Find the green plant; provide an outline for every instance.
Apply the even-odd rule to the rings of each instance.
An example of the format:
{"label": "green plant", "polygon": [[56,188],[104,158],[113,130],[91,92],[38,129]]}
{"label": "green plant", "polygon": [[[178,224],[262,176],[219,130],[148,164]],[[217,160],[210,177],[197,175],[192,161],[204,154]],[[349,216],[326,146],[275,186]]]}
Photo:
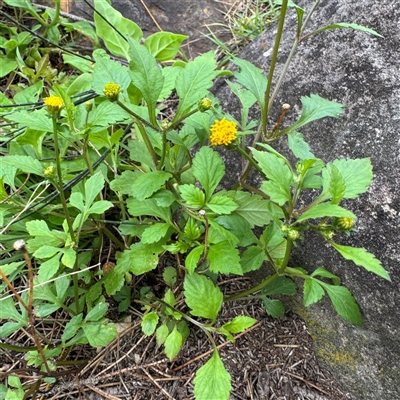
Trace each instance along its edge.
{"label": "green plant", "polygon": [[[302,278],[305,306],[317,302],[327,293],[339,315],[357,325],[361,324],[360,310],[350,291],[341,285],[340,278],[321,267],[311,272],[289,265],[292,246],[299,240],[306,240],[308,230],[316,231],[345,258],[386,279],[388,275],[378,260],[364,249],[341,245],[333,241],[334,236],[352,231],[356,215],[339,205],[342,199],[352,199],[365,192],[372,181],[372,169],[369,159],[337,160],[326,164],[315,156],[298,130],[307,123],[325,117],[336,117],[344,111],[342,105],[314,95],[302,98],[303,110],[299,120],[284,128],[285,106],[277,123],[271,123],[269,114],[292,56],[298,44],[316,32],[347,26],[380,36],[372,30],[353,24],[335,24],[304,36],[304,31],[318,1],[303,23],[304,10],[296,6],[298,30],[292,52],[273,92],[271,84],[288,3],[284,0],[268,78],[252,64],[238,58],[231,60],[240,70],[234,73],[218,71],[212,51],[187,62],[165,63],[174,59],[185,37],[168,33],[157,34],[140,45],[141,30],[132,25],[128,36],[121,24],[111,35],[98,19],[96,30],[111,53],[126,59],[128,67],[114,61],[102,50],[93,51],[94,66],[84,65],[82,74],[69,84],[54,85],[42,108],[7,113],[18,104],[0,95],[0,108],[7,123],[21,131],[10,130],[14,137],[6,140],[0,170],[0,219],[2,238],[7,254],[15,239],[23,260],[16,255],[1,262],[2,291],[7,288],[17,297],[3,296],[0,317],[7,321],[0,328],[0,337],[7,337],[22,327],[30,326],[36,348],[12,348],[27,353],[28,360],[41,369],[41,378],[27,390],[34,390],[64,359],[49,363],[63,351],[78,344],[104,346],[117,336],[116,326],[109,319],[107,297],[121,301],[119,311],[124,313],[131,298],[143,312],[142,329],[146,335],[156,334],[157,343],[171,360],[175,358],[190,333],[190,325],[197,325],[209,339],[213,350],[211,358],[197,371],[194,391],[197,399],[229,399],[230,377],[219,356],[214,337],[219,334],[229,339],[252,326],[257,321],[247,316],[239,316],[221,325],[218,318],[223,302],[261,299],[268,314],[278,317],[284,314],[283,303],[273,295],[293,295],[298,288],[292,278]],[[240,121],[225,113],[209,91],[215,78],[223,74],[233,75],[235,82],[227,82],[242,104]],[[256,286],[226,297],[217,282],[221,276],[238,275],[259,269],[265,262],[272,273]],[[230,190],[217,190],[226,173],[222,158],[214,147],[221,145],[238,152],[247,163],[236,187]],[[34,321],[60,312],[68,318],[60,337],[62,343],[41,345]],[[94,271],[88,265],[100,256],[101,244],[107,239],[116,257],[115,267]],[[135,286],[136,278],[155,272],[162,277],[163,287],[156,291],[151,285]],[[297,161],[294,165],[270,145],[284,137]],[[173,92],[179,99],[173,116],[162,115],[162,104]],[[258,170],[263,182],[258,189],[245,182],[251,168]],[[111,7],[102,2],[95,2],[96,7],[118,25],[119,20]],[[25,264],[28,268],[28,292],[21,297],[16,288],[23,276]],[[260,109],[260,120],[249,120],[249,110],[256,102]],[[174,257],[177,263],[161,269],[160,260],[167,255]],[[246,146],[246,137],[253,137],[254,145]],[[309,200],[309,189],[319,193]],[[257,237],[253,231],[256,226],[262,232]],[[38,267],[31,266],[32,255]],[[70,63],[81,61],[71,57]]]}

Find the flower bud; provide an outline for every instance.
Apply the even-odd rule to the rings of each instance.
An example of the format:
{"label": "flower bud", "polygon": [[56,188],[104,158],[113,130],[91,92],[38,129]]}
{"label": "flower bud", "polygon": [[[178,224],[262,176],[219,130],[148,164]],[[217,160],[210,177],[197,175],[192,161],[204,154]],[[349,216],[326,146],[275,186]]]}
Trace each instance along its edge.
{"label": "flower bud", "polygon": [[300,237],[300,233],[296,229],[290,228],[289,228],[286,233],[287,237],[289,240],[294,241],[298,240]]}
{"label": "flower bud", "polygon": [[348,217],[339,217],[334,219],[333,225],[335,228],[336,229],[342,231],[347,231],[353,228],[354,224],[354,220],[352,218]]}
{"label": "flower bud", "polygon": [[44,177],[48,179],[52,179],[56,177],[56,168],[52,165],[45,168],[44,173]]}
{"label": "flower bud", "polygon": [[332,229],[329,229],[321,231],[322,236],[327,240],[332,240],[335,235],[335,233]]}
{"label": "flower bud", "polygon": [[118,100],[118,96],[121,88],[118,84],[114,83],[107,83],[105,86],[103,91],[110,101],[114,101]]}
{"label": "flower bud", "polygon": [[200,112],[204,112],[210,109],[211,109],[212,105],[212,101],[208,98],[203,98],[198,104],[198,109]]}
{"label": "flower bud", "polygon": [[92,101],[89,101],[85,102],[86,111],[89,112],[92,110],[93,106],[93,102]]}

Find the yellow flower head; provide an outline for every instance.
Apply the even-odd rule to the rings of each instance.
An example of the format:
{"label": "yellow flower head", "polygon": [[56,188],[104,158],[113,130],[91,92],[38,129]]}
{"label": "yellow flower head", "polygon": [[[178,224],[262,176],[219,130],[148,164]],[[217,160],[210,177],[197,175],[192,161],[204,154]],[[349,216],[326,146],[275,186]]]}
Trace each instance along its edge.
{"label": "yellow flower head", "polygon": [[222,145],[228,145],[232,143],[232,142],[236,140],[237,136],[236,122],[226,120],[224,117],[222,120],[216,120],[214,124],[211,126],[211,130],[210,141],[213,146]]}
{"label": "yellow flower head", "polygon": [[121,88],[118,84],[114,83],[107,83],[105,86],[103,91],[110,101],[116,101],[118,98],[119,93]]}
{"label": "yellow flower head", "polygon": [[56,96],[50,96],[46,98],[45,97],[44,102],[45,104],[49,113],[51,114],[55,113],[59,113],[59,112],[62,108],[64,104],[62,99],[60,97]]}

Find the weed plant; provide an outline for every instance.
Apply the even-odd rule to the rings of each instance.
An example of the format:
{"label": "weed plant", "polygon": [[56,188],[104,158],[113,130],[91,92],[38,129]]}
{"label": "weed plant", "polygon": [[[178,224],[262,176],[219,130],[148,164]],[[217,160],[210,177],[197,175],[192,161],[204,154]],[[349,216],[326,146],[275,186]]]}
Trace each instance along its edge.
{"label": "weed plant", "polygon": [[[181,44],[188,37],[165,32],[156,33],[142,42],[142,32],[134,22],[126,20],[104,0],[94,0],[96,32],[108,51],[97,48],[89,59],[64,53],[64,60],[81,72],[69,79],[39,75],[14,91],[13,98],[0,94],[0,111],[2,115],[2,153],[0,167],[0,228],[2,248],[0,266],[0,349],[24,353],[32,380],[22,383],[17,373],[9,370],[7,385],[0,385],[0,398],[21,399],[34,395],[45,384],[54,383],[58,368],[75,363],[65,357],[76,345],[105,346],[117,337],[117,330],[109,312],[109,300],[118,301],[118,312],[122,314],[134,303],[143,313],[141,325],[144,335],[154,335],[170,361],[177,357],[194,324],[208,337],[213,353],[195,375],[194,392],[197,400],[229,399],[231,379],[222,362],[215,343],[217,334],[230,340],[257,322],[245,314],[223,324],[219,320],[220,307],[227,302],[261,299],[269,316],[282,317],[285,307],[274,295],[294,295],[300,282],[305,307],[317,302],[327,293],[340,317],[361,326],[361,313],[354,297],[337,276],[321,267],[311,271],[289,265],[292,246],[307,239],[307,230],[317,231],[342,257],[384,278],[390,279],[378,260],[364,249],[340,244],[334,239],[353,234],[357,216],[340,205],[342,199],[353,199],[365,192],[373,180],[370,159],[340,159],[327,163],[315,156],[299,130],[313,120],[342,115],[344,106],[314,94],[301,98],[303,108],[299,120],[285,127],[286,104],[277,122],[268,117],[294,52],[307,37],[328,29],[351,28],[379,36],[375,31],[353,24],[337,23],[306,34],[307,24],[319,1],[308,13],[288,0],[283,0],[268,77],[258,68],[237,56],[230,61],[239,68],[236,72],[218,70],[213,51],[189,61],[175,60]],[[272,81],[289,2],[298,16],[298,27],[292,50],[273,90]],[[273,272],[256,286],[227,297],[218,281],[229,275],[241,276],[267,263]],[[224,75],[241,104],[239,120],[226,113],[209,91],[215,79]],[[246,163],[235,189],[218,190],[227,172],[218,150],[219,145],[237,153],[239,163],[242,157]],[[8,42],[19,37],[12,53],[2,55],[11,59],[7,74],[23,73],[20,56],[27,48],[23,32],[1,26],[9,32]],[[64,321],[59,337],[48,336],[41,326],[62,316]],[[279,140],[285,140],[297,161],[294,166],[272,146]],[[51,23],[41,21],[46,35],[54,37],[59,21],[48,12]],[[251,169],[256,169],[264,182],[256,189],[245,182]],[[166,118],[162,109],[172,94],[178,99],[177,109]],[[38,19],[30,1],[5,0],[7,4],[23,8]],[[162,279],[161,289],[141,284],[145,275]],[[24,346],[11,340],[23,329],[32,343]],[[248,118],[253,105],[260,111],[258,120]],[[254,140],[251,147],[246,146],[248,136]],[[126,63],[115,62],[114,57],[122,58]]]}

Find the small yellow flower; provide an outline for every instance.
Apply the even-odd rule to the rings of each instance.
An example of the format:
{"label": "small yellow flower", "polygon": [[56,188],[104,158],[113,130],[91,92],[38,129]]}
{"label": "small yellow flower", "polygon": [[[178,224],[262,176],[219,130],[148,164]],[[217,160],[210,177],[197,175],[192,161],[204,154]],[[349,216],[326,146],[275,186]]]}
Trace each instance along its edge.
{"label": "small yellow flower", "polygon": [[214,124],[211,126],[211,130],[210,141],[213,146],[222,145],[228,145],[232,143],[232,142],[236,140],[237,136],[236,122],[226,120],[224,117],[222,120],[216,120]]}
{"label": "small yellow flower", "polygon": [[44,102],[45,104],[49,113],[51,114],[56,113],[58,114],[64,105],[64,103],[62,99],[60,97],[56,96],[50,96],[46,98],[45,97]]}
{"label": "small yellow flower", "polygon": [[46,168],[45,167],[44,173],[44,177],[48,178],[46,179],[51,179],[56,177],[56,171],[55,167],[51,165]]}
{"label": "small yellow flower", "polygon": [[116,101],[118,98],[119,93],[121,88],[118,84],[114,83],[107,83],[105,86],[103,91],[110,101]]}

